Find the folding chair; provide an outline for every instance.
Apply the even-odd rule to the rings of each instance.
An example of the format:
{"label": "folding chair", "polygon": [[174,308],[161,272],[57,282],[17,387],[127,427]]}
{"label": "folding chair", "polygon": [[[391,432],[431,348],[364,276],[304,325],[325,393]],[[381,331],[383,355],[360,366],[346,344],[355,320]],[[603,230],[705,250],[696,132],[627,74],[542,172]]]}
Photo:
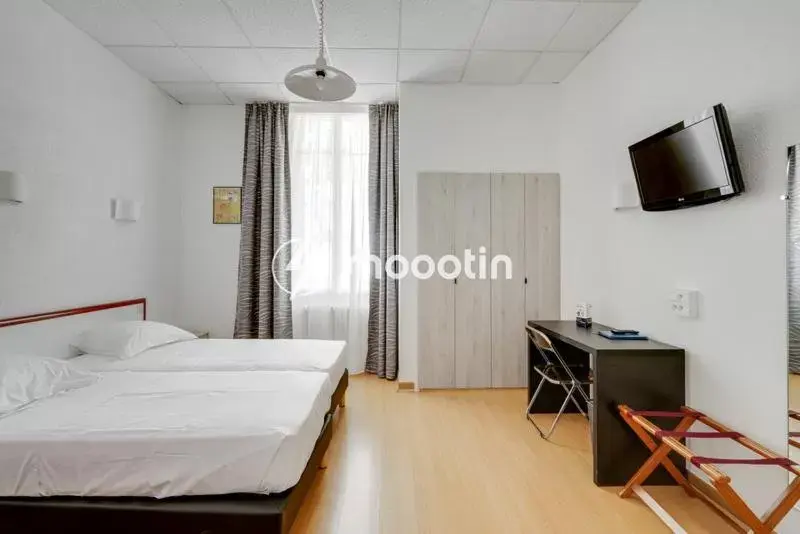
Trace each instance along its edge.
{"label": "folding chair", "polygon": [[[589,417],[575,397],[576,392],[586,404],[590,405],[590,399],[583,387],[591,384],[590,380],[582,381],[576,378],[575,374],[556,349],[546,334],[535,328],[526,326],[527,335],[537,348],[543,359],[544,365],[533,366],[534,371],[542,377],[526,409],[526,416],[537,430],[543,439],[549,439],[568,404],[571,400],[582,416]],[[547,432],[543,432],[531,416],[530,411],[542,390],[545,383],[561,386],[566,393],[566,397],[550,428]]]}

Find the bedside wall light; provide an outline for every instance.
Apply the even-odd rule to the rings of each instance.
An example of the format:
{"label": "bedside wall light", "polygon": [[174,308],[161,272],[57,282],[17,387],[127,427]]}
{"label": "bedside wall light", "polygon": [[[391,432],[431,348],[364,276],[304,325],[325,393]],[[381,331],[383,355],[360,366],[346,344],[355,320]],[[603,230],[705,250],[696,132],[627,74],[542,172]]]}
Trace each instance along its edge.
{"label": "bedside wall light", "polygon": [[142,203],[137,201],[119,198],[116,198],[111,200],[111,215],[113,220],[122,221],[134,222],[139,220],[141,213]]}
{"label": "bedside wall light", "polygon": [[0,204],[8,203],[11,204],[20,204],[26,201],[27,197],[27,190],[24,178],[21,174],[11,171],[0,171]]}

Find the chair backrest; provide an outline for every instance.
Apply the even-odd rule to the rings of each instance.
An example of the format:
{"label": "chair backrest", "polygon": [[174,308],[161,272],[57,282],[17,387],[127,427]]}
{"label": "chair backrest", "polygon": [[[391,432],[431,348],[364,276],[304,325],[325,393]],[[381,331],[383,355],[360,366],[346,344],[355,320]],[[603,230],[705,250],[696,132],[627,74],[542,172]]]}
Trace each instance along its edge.
{"label": "chair backrest", "polygon": [[547,335],[535,328],[529,327],[533,335],[534,341],[538,347],[548,350],[554,350],[552,343]]}
{"label": "chair backrest", "polygon": [[577,384],[581,384],[553,344],[547,335],[543,332],[531,326],[525,326],[529,336],[547,364],[548,365],[554,366],[559,373],[564,372],[569,380]]}

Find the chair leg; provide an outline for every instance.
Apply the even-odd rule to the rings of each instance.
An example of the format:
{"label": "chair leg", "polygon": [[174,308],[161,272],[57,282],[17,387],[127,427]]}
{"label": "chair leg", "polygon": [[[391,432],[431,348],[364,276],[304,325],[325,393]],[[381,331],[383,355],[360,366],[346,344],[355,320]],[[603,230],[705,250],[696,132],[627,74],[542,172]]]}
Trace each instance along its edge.
{"label": "chair leg", "polygon": [[534,403],[541,391],[545,382],[546,381],[542,378],[539,383],[526,409],[525,414],[526,418],[530,418],[530,411]]}
{"label": "chair leg", "polygon": [[[572,384],[572,390],[568,389],[564,383],[562,386],[566,392],[567,391],[570,398],[577,409],[584,417],[588,418],[587,414],[581,406],[577,399],[574,396],[574,392],[577,391],[578,386],[576,384]],[[569,393],[571,391],[573,393]]]}
{"label": "chair leg", "polygon": [[568,391],[568,395],[564,400],[561,407],[549,429],[545,434],[533,419],[529,417],[529,419],[534,426],[537,430],[543,439],[548,440],[554,431],[557,424],[560,418],[564,412],[574,392],[575,386],[574,386]]}

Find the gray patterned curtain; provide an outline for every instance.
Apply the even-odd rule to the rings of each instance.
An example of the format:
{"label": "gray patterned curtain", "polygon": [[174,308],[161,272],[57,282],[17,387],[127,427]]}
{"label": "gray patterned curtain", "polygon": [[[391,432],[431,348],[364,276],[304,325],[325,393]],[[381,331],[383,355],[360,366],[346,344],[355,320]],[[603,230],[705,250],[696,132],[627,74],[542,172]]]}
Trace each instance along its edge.
{"label": "gray patterned curtain", "polygon": [[291,204],[288,138],[288,103],[269,103],[247,104],[243,172],[242,219],[237,304],[234,338],[292,338],[292,319],[290,295],[291,282],[288,267],[290,260],[290,246],[280,248],[291,240],[290,208]]}
{"label": "gray patterned curtain", "polygon": [[800,176],[798,176],[798,155],[800,155],[800,144],[789,148],[788,154],[787,221],[787,258],[788,350],[789,372],[794,373],[800,373],[800,250],[798,246],[800,242]]}
{"label": "gray patterned curtain", "polygon": [[[381,265],[385,266],[387,259],[397,254],[398,250],[397,222],[399,165],[398,152],[398,104],[377,104],[369,106],[370,126],[369,189],[369,226],[371,255],[381,258]],[[376,276],[372,271],[371,276],[366,372],[395,381],[398,371],[398,281],[387,277],[384,272],[382,276]]]}

